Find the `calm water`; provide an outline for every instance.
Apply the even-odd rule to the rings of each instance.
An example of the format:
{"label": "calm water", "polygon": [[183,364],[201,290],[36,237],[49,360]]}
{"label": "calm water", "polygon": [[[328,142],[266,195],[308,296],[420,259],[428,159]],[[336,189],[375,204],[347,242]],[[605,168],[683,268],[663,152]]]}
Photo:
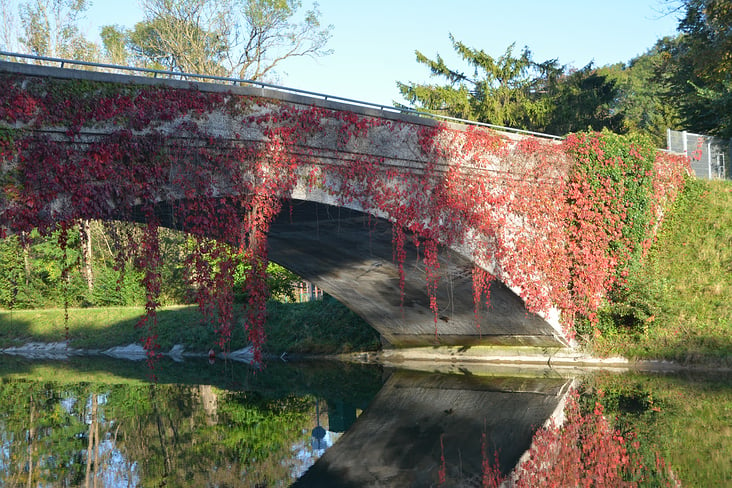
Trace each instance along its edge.
{"label": "calm water", "polygon": [[636,433],[649,453],[661,452],[684,486],[732,486],[732,381],[726,376],[603,374],[576,376],[552,370],[521,372],[464,370],[457,374],[383,369],[379,366],[332,363],[272,363],[257,371],[241,363],[194,361],[157,363],[154,383],[145,364],[119,360],[81,359],[55,362],[29,361],[0,355],[0,486],[77,486],[116,487],[201,486],[234,487],[480,486],[486,452],[495,453],[501,472],[508,473],[529,447],[536,428],[561,414],[564,399],[571,388],[579,388],[582,403],[604,402],[606,416],[617,417],[620,430]]}

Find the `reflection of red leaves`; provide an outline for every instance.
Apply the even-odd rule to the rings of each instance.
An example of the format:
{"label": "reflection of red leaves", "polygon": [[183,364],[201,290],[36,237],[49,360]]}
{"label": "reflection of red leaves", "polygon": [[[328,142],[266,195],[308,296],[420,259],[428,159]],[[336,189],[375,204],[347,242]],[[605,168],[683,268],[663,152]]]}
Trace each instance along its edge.
{"label": "reflection of red leaves", "polygon": [[[639,480],[648,479],[650,473],[639,453],[640,443],[632,433],[624,435],[612,428],[603,414],[603,406],[597,402],[593,413],[583,413],[580,408],[577,393],[573,391],[569,395],[565,408],[565,422],[560,425],[552,424],[537,431],[533,440],[528,459],[518,467],[515,475],[517,479],[515,487],[524,488],[580,486],[595,487],[636,487]],[[666,486],[678,486],[671,471],[660,456],[656,452],[656,479],[664,481]]]}
{"label": "reflection of red leaves", "polygon": [[[482,433],[481,446],[482,466],[481,487],[494,488],[502,485],[510,478],[509,485],[518,488],[562,488],[569,487],[634,488],[640,486],[663,486],[676,488],[680,486],[673,472],[660,455],[655,453],[655,467],[646,465],[646,459],[641,453],[641,442],[633,432],[622,433],[612,427],[604,415],[604,407],[598,401],[592,411],[583,411],[580,405],[578,393],[574,389],[568,394],[564,408],[564,421],[559,425],[552,419],[549,424],[536,431],[529,450],[509,476],[502,476],[497,452],[488,449],[486,435]],[[447,469],[445,462],[443,436],[440,440],[440,465],[438,476],[440,485],[447,483]]]}
{"label": "reflection of red leaves", "polygon": [[440,484],[445,483],[446,479],[446,463],[444,451],[444,441],[443,443],[444,434],[440,434],[440,467],[438,471],[438,481]]}

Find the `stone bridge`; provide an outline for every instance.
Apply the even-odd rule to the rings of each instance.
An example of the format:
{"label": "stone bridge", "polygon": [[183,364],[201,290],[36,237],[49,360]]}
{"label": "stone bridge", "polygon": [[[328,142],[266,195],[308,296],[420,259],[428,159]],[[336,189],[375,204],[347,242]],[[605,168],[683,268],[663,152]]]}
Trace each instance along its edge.
{"label": "stone bridge", "polygon": [[[220,202],[248,192],[269,197],[262,189],[289,168],[289,186],[278,183],[272,192],[283,202],[267,231],[268,257],[318,286],[364,318],[390,343],[397,346],[486,344],[560,347],[569,344],[553,311],[528,312],[524,299],[526,292],[511,275],[513,267],[494,256],[477,252],[494,238],[463,223],[450,221],[445,214],[421,213],[419,201],[428,204],[456,166],[499,176],[506,188],[523,183],[510,169],[512,148],[526,142],[548,148],[554,141],[439,122],[430,118],[268,88],[164,79],[5,62],[0,62],[3,91],[0,112],[0,141],[6,143],[2,171],[6,190],[0,205],[0,230],[13,233],[30,224],[42,226],[73,218],[144,220],[151,216],[142,209],[150,199],[161,225],[191,231],[192,220],[217,216],[218,205],[201,204],[203,216],[179,211],[177,201]],[[490,305],[477,313],[474,304],[474,267],[488,270],[497,278],[490,287]],[[461,153],[447,151],[459,137],[476,136],[503,141],[501,151],[485,155],[463,143]],[[514,234],[533,226],[519,211],[509,211],[499,220],[513,222]],[[452,225],[459,238],[446,239],[434,230],[437,221],[446,228]],[[127,180],[146,181],[144,194],[130,195]],[[438,241],[436,257],[428,263],[425,235]],[[171,155],[177,154],[159,175],[151,162]],[[234,177],[230,162],[250,161],[249,169]],[[434,135],[438,129],[448,129],[450,136]],[[424,189],[426,197],[406,202]],[[223,231],[213,237],[237,239]],[[563,176],[561,167],[546,181]],[[33,198],[22,192],[34,190]],[[125,153],[120,147],[136,148]]]}

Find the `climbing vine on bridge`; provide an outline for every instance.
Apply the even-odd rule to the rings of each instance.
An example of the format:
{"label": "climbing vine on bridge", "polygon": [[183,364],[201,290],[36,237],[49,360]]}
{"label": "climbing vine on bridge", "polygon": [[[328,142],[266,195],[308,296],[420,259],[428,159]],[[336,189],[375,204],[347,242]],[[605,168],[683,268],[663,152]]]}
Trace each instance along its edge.
{"label": "climbing vine on bridge", "polygon": [[[529,311],[551,315],[556,309],[569,337],[576,315],[592,316],[610,286],[622,286],[629,262],[646,249],[665,206],[682,184],[685,160],[649,149],[648,142],[604,133],[576,134],[561,142],[501,134],[483,128],[411,123],[234,94],[162,87],[25,78],[2,75],[4,88],[0,96],[0,145],[2,196],[0,203],[0,232],[18,233],[37,227],[44,233],[80,219],[143,221],[148,227],[138,242],[131,238],[125,250],[144,273],[148,304],[140,326],[149,328],[145,346],[152,359],[156,354],[154,327],[160,281],[157,227],[168,224],[200,237],[199,245],[188,260],[200,291],[199,305],[217,324],[223,349],[230,334],[233,258],[225,246],[234,246],[249,265],[245,291],[249,298],[247,329],[258,359],[264,339],[268,229],[276,215],[288,208],[287,202],[298,185],[330,195],[337,203],[388,219],[393,223],[393,246],[403,294],[405,243],[412,242],[420,251],[426,271],[425,283],[436,323],[439,311],[436,292],[440,273],[439,246],[465,249],[478,265],[473,273],[476,322],[489,303],[490,282],[500,280],[520,293]],[[399,137],[414,145],[420,168],[402,168],[385,157],[368,155],[360,147],[372,136],[379,138]],[[208,121],[223,117],[236,122],[231,132],[206,130]],[[329,141],[328,152],[314,141]]]}

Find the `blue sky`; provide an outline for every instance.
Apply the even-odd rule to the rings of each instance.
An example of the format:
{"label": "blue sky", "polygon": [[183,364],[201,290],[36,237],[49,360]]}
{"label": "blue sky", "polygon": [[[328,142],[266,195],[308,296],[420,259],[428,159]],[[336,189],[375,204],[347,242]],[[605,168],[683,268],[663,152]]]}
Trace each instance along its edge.
{"label": "blue sky", "polygon": [[[560,63],[580,68],[591,62],[602,65],[628,61],[653,46],[657,39],[675,33],[678,19],[674,14],[663,15],[675,3],[668,0],[620,0],[597,2],[590,0],[553,1],[549,0],[420,0],[319,0],[322,24],[333,25],[333,35],[329,45],[335,52],[326,58],[302,58],[282,65],[277,81],[281,85],[387,105],[400,98],[395,82],[430,82],[428,70],[416,62],[414,51],[419,50],[432,59],[438,53],[449,62],[456,60],[448,36],[451,32],[457,39],[472,47],[482,49],[492,56],[500,56],[512,42],[518,49],[528,46],[537,61],[558,58]],[[93,1],[87,16],[92,36],[101,25],[114,24],[130,27],[143,18],[135,0]],[[311,7],[312,1],[303,0],[303,7]]]}

